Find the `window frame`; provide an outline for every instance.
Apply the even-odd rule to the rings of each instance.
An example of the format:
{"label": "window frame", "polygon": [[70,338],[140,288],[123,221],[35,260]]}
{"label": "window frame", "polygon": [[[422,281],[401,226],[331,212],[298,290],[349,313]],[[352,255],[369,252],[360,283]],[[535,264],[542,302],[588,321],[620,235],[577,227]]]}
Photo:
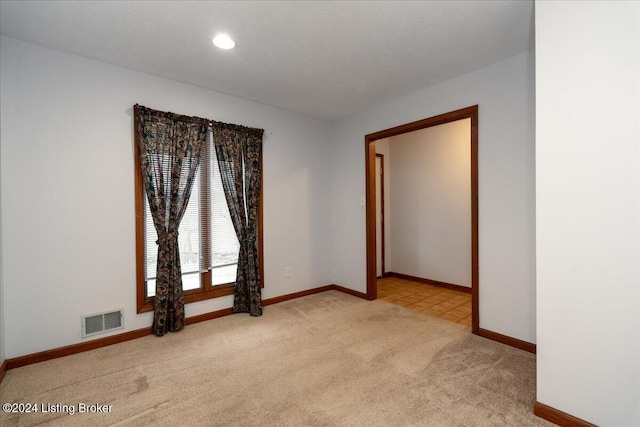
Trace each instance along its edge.
{"label": "window frame", "polygon": [[[145,262],[144,196],[141,165],[139,160],[138,133],[133,125],[134,157],[135,228],[136,232],[136,288],[137,314],[154,311],[154,298],[146,296]],[[184,291],[185,304],[231,295],[234,293],[234,283],[211,285],[211,271],[200,273],[201,288],[188,291]],[[263,153],[261,148],[260,156],[261,168],[260,178],[261,182],[258,213],[258,240],[259,272],[261,284],[261,288],[264,288],[264,256],[263,233],[263,165]],[[201,239],[207,239],[210,235],[210,223],[207,215],[201,228]],[[200,201],[204,204],[209,204],[209,195],[202,190],[206,188],[206,179],[201,179],[200,186],[201,194]],[[210,165],[201,162],[201,166],[208,172]],[[215,149],[211,140],[211,150]],[[134,124],[136,123],[135,112],[134,113]]]}

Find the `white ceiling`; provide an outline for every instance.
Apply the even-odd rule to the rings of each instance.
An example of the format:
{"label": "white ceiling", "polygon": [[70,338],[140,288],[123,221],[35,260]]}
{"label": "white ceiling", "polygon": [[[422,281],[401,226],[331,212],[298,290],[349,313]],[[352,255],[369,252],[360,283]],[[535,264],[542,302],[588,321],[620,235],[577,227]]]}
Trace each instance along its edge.
{"label": "white ceiling", "polygon": [[[2,35],[68,52],[329,120],[338,119],[469,72],[533,48],[533,0],[513,1],[308,1],[259,1],[255,2],[235,1],[2,1],[0,5],[0,31]],[[228,32],[236,42],[236,48],[230,51],[216,49],[210,40],[218,32]]]}

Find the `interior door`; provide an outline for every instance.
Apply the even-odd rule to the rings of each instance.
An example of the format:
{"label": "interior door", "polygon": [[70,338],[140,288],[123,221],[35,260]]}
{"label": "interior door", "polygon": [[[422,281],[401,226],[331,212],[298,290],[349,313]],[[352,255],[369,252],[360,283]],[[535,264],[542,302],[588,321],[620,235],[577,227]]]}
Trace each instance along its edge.
{"label": "interior door", "polygon": [[384,270],[383,268],[384,264],[384,250],[383,241],[384,237],[383,232],[383,184],[382,180],[383,172],[383,157],[379,155],[376,155],[375,165],[376,179],[376,241],[377,271],[376,273],[377,277],[382,277]]}

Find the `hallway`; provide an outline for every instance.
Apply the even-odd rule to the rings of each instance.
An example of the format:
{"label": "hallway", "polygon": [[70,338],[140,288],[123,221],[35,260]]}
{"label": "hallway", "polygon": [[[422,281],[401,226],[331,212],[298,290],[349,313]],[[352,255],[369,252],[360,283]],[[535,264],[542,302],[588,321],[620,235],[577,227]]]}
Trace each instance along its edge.
{"label": "hallway", "polygon": [[378,278],[378,298],[385,301],[411,309],[425,314],[471,327],[471,294],[394,277]]}

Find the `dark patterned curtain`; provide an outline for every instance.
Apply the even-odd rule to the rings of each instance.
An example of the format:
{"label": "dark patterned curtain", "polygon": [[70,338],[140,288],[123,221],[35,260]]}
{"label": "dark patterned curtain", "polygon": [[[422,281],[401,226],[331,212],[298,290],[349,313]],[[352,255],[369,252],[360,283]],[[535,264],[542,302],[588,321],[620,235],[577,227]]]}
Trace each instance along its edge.
{"label": "dark patterned curtain", "polygon": [[200,162],[200,155],[205,147],[209,120],[153,110],[137,105],[134,107],[140,161],[143,182],[155,228],[158,236],[158,251],[153,329],[155,335],[162,336],[169,331],[174,332],[183,329],[185,321],[181,266],[178,242],[178,229],[188,203],[194,178]]}
{"label": "dark patterned curtain", "polygon": [[257,241],[258,212],[261,187],[261,159],[263,130],[222,123],[213,123],[213,140],[216,152],[224,190],[231,217],[240,246],[238,258],[236,283],[235,284],[233,313],[248,312],[252,316],[262,316],[261,289]]}

